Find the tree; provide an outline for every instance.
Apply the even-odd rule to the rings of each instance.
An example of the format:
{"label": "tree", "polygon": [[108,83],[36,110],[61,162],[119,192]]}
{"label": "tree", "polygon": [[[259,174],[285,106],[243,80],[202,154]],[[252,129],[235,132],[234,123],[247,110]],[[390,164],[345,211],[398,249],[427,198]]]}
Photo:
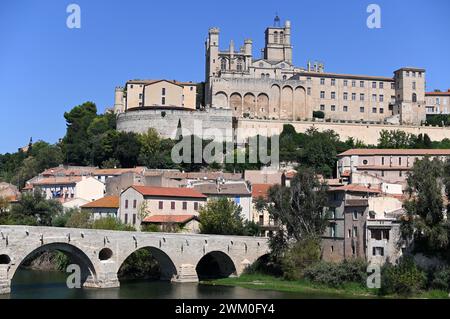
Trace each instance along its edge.
{"label": "tree", "polygon": [[82,228],[87,229],[91,228],[91,217],[89,212],[85,210],[80,210],[78,209],[72,213],[66,224],[66,227],[73,228]]}
{"label": "tree", "polygon": [[304,169],[299,171],[291,182],[291,187],[287,187],[276,185],[269,189],[268,199],[269,203],[268,210],[271,217],[280,227],[276,236],[272,237],[271,242],[272,249],[275,254],[281,255],[283,249],[287,248],[289,240],[299,241],[310,238],[317,239],[321,237],[325,230],[328,223],[325,209],[327,202],[326,184],[321,184],[312,169]]}
{"label": "tree", "polygon": [[63,209],[62,204],[55,200],[47,200],[44,195],[39,189],[35,189],[33,193],[23,193],[18,202],[11,207],[8,218],[9,222],[13,224],[44,226],[52,226],[52,219],[56,216],[62,213]]}
{"label": "tree", "polygon": [[201,233],[208,234],[233,235],[242,235],[244,230],[243,219],[241,215],[241,207],[226,198],[222,198],[210,201],[200,209],[199,219],[200,217],[200,227]]}
{"label": "tree", "polygon": [[378,148],[397,149],[403,149],[410,148],[412,143],[413,135],[412,135],[401,130],[390,130],[392,131],[385,130],[381,130],[378,142]]}
{"label": "tree", "polygon": [[139,137],[136,133],[130,132],[119,132],[117,140],[117,145],[115,151],[115,157],[120,163],[122,168],[130,168],[135,167],[138,163],[138,159],[141,147],[141,143]]}
{"label": "tree", "polygon": [[10,204],[7,198],[0,196],[0,214],[6,213],[9,208]]}
{"label": "tree", "polygon": [[91,228],[94,229],[110,230],[123,231],[134,231],[136,230],[133,226],[124,224],[118,219],[115,217],[109,216],[107,217],[101,218],[94,220],[91,224]]}
{"label": "tree", "polygon": [[426,156],[423,160],[416,160],[407,180],[407,188],[410,198],[404,205],[407,212],[407,218],[404,219],[401,225],[401,230],[404,238],[412,238],[415,250],[421,252],[428,254],[447,252],[449,245],[449,224],[444,218],[444,204],[443,199],[444,179],[443,181],[444,171],[449,172],[438,158],[431,159]]}

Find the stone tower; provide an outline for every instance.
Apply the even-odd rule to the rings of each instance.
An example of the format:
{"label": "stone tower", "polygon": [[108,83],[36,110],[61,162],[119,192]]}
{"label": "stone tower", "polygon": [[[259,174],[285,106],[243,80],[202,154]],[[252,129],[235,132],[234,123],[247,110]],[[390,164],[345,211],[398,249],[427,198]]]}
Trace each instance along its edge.
{"label": "stone tower", "polygon": [[267,28],[265,32],[265,47],[263,51],[265,60],[277,62],[280,61],[284,61],[292,64],[292,57],[291,34],[291,25],[290,21],[286,21],[284,27],[280,26],[278,17],[276,16],[274,26]]}
{"label": "stone tower", "polygon": [[416,68],[402,68],[394,72],[396,101],[396,110],[393,112],[399,114],[401,124],[411,124],[413,123],[418,124],[426,120],[425,93],[425,70]]}
{"label": "stone tower", "polygon": [[211,92],[211,84],[210,86],[211,79],[217,76],[220,69],[219,54],[219,35],[220,31],[219,28],[214,27],[209,29],[209,33],[205,45],[206,56],[205,59],[206,63],[205,70],[205,104],[210,106],[211,102],[210,100]]}
{"label": "stone tower", "polygon": [[124,88],[122,87],[116,87],[115,90],[114,109],[115,114],[122,113],[125,111],[124,104]]}

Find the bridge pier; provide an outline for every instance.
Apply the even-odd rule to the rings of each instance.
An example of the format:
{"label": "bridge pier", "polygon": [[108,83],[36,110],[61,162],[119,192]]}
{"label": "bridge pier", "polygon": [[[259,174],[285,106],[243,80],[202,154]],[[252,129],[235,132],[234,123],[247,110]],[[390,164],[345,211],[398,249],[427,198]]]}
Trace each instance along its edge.
{"label": "bridge pier", "polygon": [[183,264],[177,268],[177,274],[173,276],[171,281],[174,282],[184,283],[191,282],[197,282],[199,281],[196,270],[196,266],[191,264]]}
{"label": "bridge pier", "polygon": [[0,265],[0,294],[9,294],[11,291],[11,280],[8,275],[8,270],[9,266],[7,265]]}

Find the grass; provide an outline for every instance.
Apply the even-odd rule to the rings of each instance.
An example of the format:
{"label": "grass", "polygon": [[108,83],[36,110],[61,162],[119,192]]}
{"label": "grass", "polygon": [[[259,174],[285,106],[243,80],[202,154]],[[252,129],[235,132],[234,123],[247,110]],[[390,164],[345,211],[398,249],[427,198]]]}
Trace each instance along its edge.
{"label": "grass", "polygon": [[[366,298],[380,298],[377,289],[369,289],[357,283],[349,283],[338,288],[334,288],[310,282],[305,280],[293,281],[283,280],[285,279],[263,274],[244,274],[239,277],[218,279],[209,281],[202,282],[203,284],[229,286],[236,286],[249,289],[277,291],[289,293],[292,293],[294,298],[353,298],[357,299]],[[437,290],[429,290],[410,297],[420,299],[449,299],[448,292]],[[403,299],[407,297],[396,295],[389,295],[382,298],[399,298]]]}

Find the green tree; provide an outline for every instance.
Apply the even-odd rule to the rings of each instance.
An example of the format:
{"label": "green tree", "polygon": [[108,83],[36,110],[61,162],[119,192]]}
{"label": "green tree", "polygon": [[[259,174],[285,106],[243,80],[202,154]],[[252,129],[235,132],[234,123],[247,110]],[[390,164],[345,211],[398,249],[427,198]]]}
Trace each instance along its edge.
{"label": "green tree", "polygon": [[273,254],[277,257],[281,257],[288,247],[288,243],[292,240],[296,242],[308,239],[318,240],[324,232],[328,223],[325,208],[327,204],[327,185],[320,183],[317,177],[312,169],[301,169],[296,175],[292,181],[290,187],[276,185],[269,189],[268,200],[268,210],[271,217],[280,227],[275,236],[271,237],[270,244]]}
{"label": "green tree", "polygon": [[73,228],[80,228],[87,229],[91,228],[91,216],[89,212],[85,210],[81,210],[77,209],[73,211],[66,224],[66,227]]}
{"label": "green tree", "polygon": [[390,130],[392,131],[385,130],[381,130],[378,142],[378,148],[391,149],[405,149],[410,148],[413,142],[414,136],[401,130]]}
{"label": "green tree", "polygon": [[62,213],[63,209],[61,203],[55,200],[47,200],[43,194],[39,189],[35,189],[33,193],[23,193],[18,202],[11,207],[7,219],[9,223],[14,224],[46,226],[51,226],[54,217]]}
{"label": "green tree", "polygon": [[242,235],[244,230],[243,219],[241,215],[241,208],[233,202],[224,197],[219,199],[210,201],[200,209],[199,219],[200,217],[200,227],[201,233],[206,234],[235,235]]}
{"label": "green tree", "polygon": [[443,214],[444,208],[443,196],[444,182],[443,178],[444,174],[444,165],[438,158],[430,159],[428,156],[423,159],[415,161],[407,180],[408,188],[410,199],[406,201],[404,205],[407,211],[407,216],[401,224],[401,228],[404,238],[412,238],[415,250],[429,254],[443,252],[447,253],[449,245],[449,225]]}
{"label": "green tree", "polygon": [[91,224],[91,228],[94,229],[110,230],[123,231],[135,231],[136,229],[130,225],[123,224],[120,220],[115,217],[109,216],[107,217],[101,218],[94,220]]}
{"label": "green tree", "polygon": [[139,137],[136,133],[130,132],[119,132],[117,140],[117,145],[115,151],[115,157],[120,163],[122,168],[130,168],[135,167],[138,163],[138,159],[140,152],[141,147],[141,143]]}

